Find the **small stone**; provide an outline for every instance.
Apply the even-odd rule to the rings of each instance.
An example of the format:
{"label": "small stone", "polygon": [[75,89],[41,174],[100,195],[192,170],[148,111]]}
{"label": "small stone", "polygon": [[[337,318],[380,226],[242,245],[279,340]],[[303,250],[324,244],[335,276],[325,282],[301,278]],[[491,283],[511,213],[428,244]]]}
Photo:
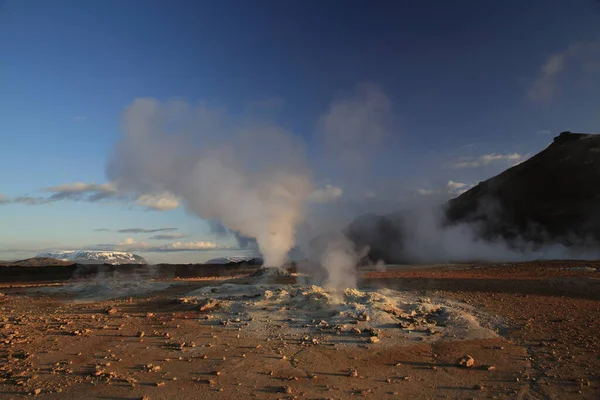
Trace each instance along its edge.
{"label": "small stone", "polygon": [[288,394],[292,394],[293,391],[291,387],[289,386],[284,386],[280,388],[280,392]]}
{"label": "small stone", "polygon": [[113,315],[117,313],[118,311],[118,309],[114,307],[110,307],[105,310],[105,312],[109,315]]}
{"label": "small stone", "polygon": [[33,391],[33,394],[37,396],[38,395],[41,393],[41,389],[37,388]]}
{"label": "small stone", "polygon": [[462,357],[457,361],[457,365],[462,367],[469,368],[473,366],[475,362],[475,360],[470,355],[466,355]]}
{"label": "small stone", "polygon": [[350,369],[349,374],[350,377],[358,377],[359,375],[357,370],[355,369]]}
{"label": "small stone", "polygon": [[200,303],[199,311],[208,311],[213,309],[218,306],[218,301],[214,299],[210,298],[209,298]]}
{"label": "small stone", "polygon": [[379,338],[375,336],[371,336],[369,339],[370,343],[377,343],[381,340]]}
{"label": "small stone", "polygon": [[365,312],[361,312],[358,316],[357,320],[358,319],[360,321],[366,321],[366,322],[370,321],[370,316]]}
{"label": "small stone", "polygon": [[159,387],[165,386],[167,384],[163,381],[160,381],[156,383],[156,386]]}
{"label": "small stone", "polygon": [[141,338],[145,336],[145,332],[144,331],[140,331],[136,334],[138,335],[136,336]]}
{"label": "small stone", "polygon": [[484,390],[484,386],[482,385],[474,385],[473,389],[476,390]]}

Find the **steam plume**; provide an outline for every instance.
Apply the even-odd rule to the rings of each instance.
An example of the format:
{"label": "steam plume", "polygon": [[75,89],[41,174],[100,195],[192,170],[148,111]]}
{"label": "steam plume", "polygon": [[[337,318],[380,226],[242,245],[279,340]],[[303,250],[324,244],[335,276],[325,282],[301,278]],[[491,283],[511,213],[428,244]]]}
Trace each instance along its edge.
{"label": "steam plume", "polygon": [[267,266],[280,266],[295,242],[295,229],[302,216],[304,203],[313,189],[303,147],[290,133],[273,124],[234,117],[221,110],[211,109],[203,105],[193,107],[182,101],[160,102],[154,99],[142,98],[134,101],[123,113],[123,137],[117,145],[107,168],[107,174],[121,189],[141,193],[170,193],[182,199],[189,210],[204,219],[218,219],[228,228],[245,236],[255,238]]}

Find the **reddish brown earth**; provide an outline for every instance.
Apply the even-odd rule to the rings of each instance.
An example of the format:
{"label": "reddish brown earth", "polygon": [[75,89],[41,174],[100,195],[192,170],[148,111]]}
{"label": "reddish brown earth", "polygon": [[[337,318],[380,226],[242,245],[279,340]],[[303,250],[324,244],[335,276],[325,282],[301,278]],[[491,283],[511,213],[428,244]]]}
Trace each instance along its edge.
{"label": "reddish brown earth", "polygon": [[[204,285],[215,285],[215,280],[178,280],[179,285],[151,295],[90,303],[74,302],[65,294],[37,293],[25,284],[0,286],[0,366],[0,400],[33,396],[45,399],[134,399],[217,398],[222,399],[269,398],[325,398],[500,399],[599,399],[600,393],[600,273],[569,269],[575,267],[600,268],[600,262],[566,262],[562,261],[495,265],[462,265],[422,267],[389,267],[386,272],[364,270],[361,285],[393,288],[455,299],[472,305],[505,321],[500,337],[491,339],[426,343],[417,341],[411,346],[396,346],[392,343],[341,345],[334,335],[320,337],[317,346],[273,333],[262,339],[246,332],[242,324],[221,325],[204,323],[207,314],[190,305],[173,303],[172,299]],[[466,353],[476,360],[472,368],[460,367],[455,363]]]}

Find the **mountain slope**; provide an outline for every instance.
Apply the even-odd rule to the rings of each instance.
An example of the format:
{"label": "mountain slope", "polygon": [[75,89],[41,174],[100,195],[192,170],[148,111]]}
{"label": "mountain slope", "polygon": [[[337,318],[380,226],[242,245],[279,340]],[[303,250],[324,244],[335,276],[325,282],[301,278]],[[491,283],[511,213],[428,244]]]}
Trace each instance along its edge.
{"label": "mountain slope", "polygon": [[549,147],[528,160],[480,184],[447,203],[445,207],[445,213],[449,224],[461,222],[478,222],[482,224],[482,236],[487,237],[499,236],[510,239],[518,236],[535,242],[552,241],[560,241],[567,244],[574,244],[588,238],[600,241],[600,135],[576,134],[568,132],[562,132]]}
{"label": "mountain slope", "polygon": [[[347,227],[346,235],[359,246],[370,246],[369,258],[390,263],[413,262],[407,255],[406,242],[414,243],[413,233],[428,223],[427,218],[440,224],[432,232],[437,234],[441,230],[459,226],[467,227],[469,240],[496,241],[500,238],[510,246],[516,246],[520,243],[579,245],[597,246],[600,241],[600,135],[583,134],[563,132],[545,149],[526,161],[503,172],[481,183],[433,211],[409,210],[386,215],[365,215],[358,218]],[[432,237],[425,234],[416,238],[422,243]],[[440,245],[432,239],[430,244],[434,246]],[[424,213],[428,217],[421,218]]]}

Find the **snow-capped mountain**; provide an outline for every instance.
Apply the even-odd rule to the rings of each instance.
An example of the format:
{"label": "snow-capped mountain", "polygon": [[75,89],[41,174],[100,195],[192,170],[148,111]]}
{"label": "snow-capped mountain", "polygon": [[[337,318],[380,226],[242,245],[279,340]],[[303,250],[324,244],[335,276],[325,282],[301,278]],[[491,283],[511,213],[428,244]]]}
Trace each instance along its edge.
{"label": "snow-capped mountain", "polygon": [[38,254],[37,257],[51,258],[64,261],[70,261],[83,264],[111,264],[115,265],[122,264],[147,264],[145,259],[137,255],[131,253],[111,251],[99,251],[77,250],[54,250],[56,251],[43,252]]}
{"label": "snow-capped mountain", "polygon": [[229,256],[227,257],[222,257],[211,259],[205,262],[205,264],[220,264],[239,263],[243,262],[257,264],[262,262],[261,260],[255,257],[245,256]]}

